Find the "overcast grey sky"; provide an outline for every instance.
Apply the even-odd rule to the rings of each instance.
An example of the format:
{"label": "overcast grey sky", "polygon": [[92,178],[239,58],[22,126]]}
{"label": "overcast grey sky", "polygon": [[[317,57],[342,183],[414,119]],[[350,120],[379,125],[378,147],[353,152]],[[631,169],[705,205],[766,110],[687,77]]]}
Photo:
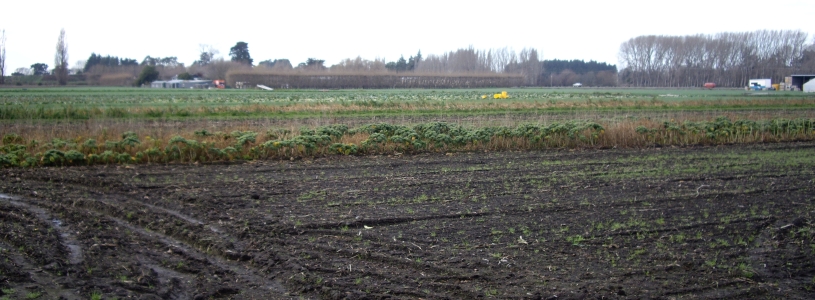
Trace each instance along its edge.
{"label": "overcast grey sky", "polygon": [[326,65],[332,65],[345,58],[360,56],[367,59],[382,58],[393,61],[403,54],[406,58],[421,50],[424,55],[437,54],[471,45],[477,49],[510,47],[518,51],[525,47],[537,48],[545,59],[573,59],[594,60],[616,64],[619,45],[631,38],[642,35],[683,35],[762,30],[801,30],[810,34],[810,43],[815,33],[815,0],[794,0],[781,2],[744,0],[740,1],[695,0],[675,1],[515,1],[511,0],[493,1],[302,1],[61,1],[9,1],[3,5],[0,14],[0,29],[6,29],[7,53],[6,76],[18,68],[41,62],[53,67],[55,48],[60,29],[65,28],[70,64],[87,59],[91,52],[141,60],[146,56],[175,56],[187,66],[198,58],[199,43],[213,45],[225,57],[237,41],[246,41],[254,61],[287,58],[295,65],[311,57],[326,60]]}

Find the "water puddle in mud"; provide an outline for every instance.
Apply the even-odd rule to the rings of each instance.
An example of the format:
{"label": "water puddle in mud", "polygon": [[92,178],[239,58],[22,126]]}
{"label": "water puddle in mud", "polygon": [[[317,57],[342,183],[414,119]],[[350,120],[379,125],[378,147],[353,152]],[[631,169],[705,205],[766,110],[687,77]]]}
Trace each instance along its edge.
{"label": "water puddle in mud", "polygon": [[79,245],[76,239],[69,230],[63,227],[63,222],[56,218],[51,217],[49,213],[44,209],[40,207],[26,203],[17,201],[20,198],[4,194],[0,194],[0,199],[4,200],[13,205],[33,212],[38,219],[51,224],[53,228],[59,232],[62,243],[68,250],[68,260],[70,264],[80,264],[83,260],[83,256],[82,249]]}

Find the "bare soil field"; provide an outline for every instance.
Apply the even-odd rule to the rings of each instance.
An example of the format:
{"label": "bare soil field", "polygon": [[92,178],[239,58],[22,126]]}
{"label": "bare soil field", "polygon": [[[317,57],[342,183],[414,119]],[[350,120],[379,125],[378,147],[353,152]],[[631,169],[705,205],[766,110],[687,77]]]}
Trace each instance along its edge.
{"label": "bare soil field", "polygon": [[211,164],[66,167],[0,169],[0,297],[57,299],[233,299],[304,298],[350,299],[415,298],[627,299],[632,298],[746,298],[811,299],[815,297],[815,142],[708,147],[430,154],[327,158]]}

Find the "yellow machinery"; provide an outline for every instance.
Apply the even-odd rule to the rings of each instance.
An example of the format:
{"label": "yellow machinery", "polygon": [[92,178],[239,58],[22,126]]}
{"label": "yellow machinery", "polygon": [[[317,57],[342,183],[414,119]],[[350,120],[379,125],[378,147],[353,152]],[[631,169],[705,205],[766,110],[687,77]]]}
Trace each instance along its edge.
{"label": "yellow machinery", "polygon": [[[493,95],[493,98],[496,99],[505,99],[509,98],[508,93],[505,91],[500,92],[502,93],[497,93]],[[482,95],[481,99],[486,99],[487,97],[487,95]]]}

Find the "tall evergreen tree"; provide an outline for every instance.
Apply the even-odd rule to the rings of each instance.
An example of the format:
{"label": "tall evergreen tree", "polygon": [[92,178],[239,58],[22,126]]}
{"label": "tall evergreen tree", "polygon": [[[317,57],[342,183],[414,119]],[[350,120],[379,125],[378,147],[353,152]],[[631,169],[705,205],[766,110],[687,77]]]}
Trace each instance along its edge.
{"label": "tall evergreen tree", "polygon": [[30,66],[32,70],[32,75],[34,75],[39,76],[48,74],[48,65],[43,63],[35,63]]}
{"label": "tall evergreen tree", "polygon": [[230,48],[230,52],[231,60],[237,62],[252,66],[253,60],[250,55],[248,47],[248,43],[240,41],[236,43],[236,45]]}
{"label": "tall evergreen tree", "polygon": [[398,72],[402,72],[407,70],[407,61],[405,60],[403,56],[401,56],[399,60],[396,63],[396,71]]}

